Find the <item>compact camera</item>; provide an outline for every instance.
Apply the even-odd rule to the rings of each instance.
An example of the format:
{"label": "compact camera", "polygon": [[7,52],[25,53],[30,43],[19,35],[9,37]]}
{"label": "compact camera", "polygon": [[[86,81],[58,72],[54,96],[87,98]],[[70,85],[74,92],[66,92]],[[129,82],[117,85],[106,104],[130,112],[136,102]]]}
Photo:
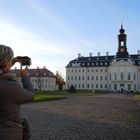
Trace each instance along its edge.
{"label": "compact camera", "polygon": [[23,56],[22,58],[21,56],[17,58],[21,61],[20,62],[21,66],[30,66],[31,64],[31,58],[27,56]]}

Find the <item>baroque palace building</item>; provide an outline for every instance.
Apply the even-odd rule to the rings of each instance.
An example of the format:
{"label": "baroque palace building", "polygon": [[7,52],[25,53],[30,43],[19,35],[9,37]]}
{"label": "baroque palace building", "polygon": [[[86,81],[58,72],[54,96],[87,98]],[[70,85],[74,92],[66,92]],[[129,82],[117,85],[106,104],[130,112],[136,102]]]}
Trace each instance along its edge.
{"label": "baroque palace building", "polygon": [[121,25],[121,29],[118,31],[120,32],[118,36],[118,51],[117,49],[116,55],[109,55],[108,51],[105,56],[100,56],[100,52],[97,56],[92,56],[92,53],[90,53],[89,57],[84,57],[80,55],[82,54],[78,54],[78,58],[72,60],[67,64],[66,69],[66,87],[68,90],[72,84],[76,89],[100,90],[118,92],[135,91],[133,92],[140,91],[140,51],[139,49],[137,54],[130,54],[127,50],[127,44],[126,39],[127,41],[127,35],[125,34],[125,30],[123,29],[123,25]]}

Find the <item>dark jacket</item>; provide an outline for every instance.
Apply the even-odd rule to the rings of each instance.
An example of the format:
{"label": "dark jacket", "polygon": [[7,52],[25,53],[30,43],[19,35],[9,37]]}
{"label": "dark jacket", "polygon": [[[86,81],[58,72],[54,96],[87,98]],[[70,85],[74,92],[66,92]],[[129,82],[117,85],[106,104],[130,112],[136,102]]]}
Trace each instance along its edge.
{"label": "dark jacket", "polygon": [[0,140],[22,140],[23,132],[22,126],[21,123],[22,119],[20,115],[20,104],[22,104],[28,102],[33,101],[33,88],[29,77],[26,76],[21,78],[22,84],[22,86],[10,76],[8,75],[10,74],[6,74],[4,75],[0,75]]}

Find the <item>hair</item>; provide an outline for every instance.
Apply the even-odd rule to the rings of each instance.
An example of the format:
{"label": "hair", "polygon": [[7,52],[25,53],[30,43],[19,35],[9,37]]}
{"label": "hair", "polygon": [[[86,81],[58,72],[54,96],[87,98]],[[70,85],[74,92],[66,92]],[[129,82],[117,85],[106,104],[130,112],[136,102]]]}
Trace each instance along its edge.
{"label": "hair", "polygon": [[14,54],[12,48],[9,47],[4,45],[0,45],[0,68],[3,68],[6,63],[14,57]]}

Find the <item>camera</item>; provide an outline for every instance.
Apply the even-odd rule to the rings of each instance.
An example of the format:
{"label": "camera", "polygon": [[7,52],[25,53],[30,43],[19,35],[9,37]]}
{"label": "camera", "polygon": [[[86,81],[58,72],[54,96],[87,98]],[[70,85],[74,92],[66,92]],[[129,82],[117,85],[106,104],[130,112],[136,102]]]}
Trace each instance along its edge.
{"label": "camera", "polygon": [[21,56],[17,58],[20,60],[21,66],[30,66],[31,64],[31,58],[27,56],[23,56],[22,58]]}

